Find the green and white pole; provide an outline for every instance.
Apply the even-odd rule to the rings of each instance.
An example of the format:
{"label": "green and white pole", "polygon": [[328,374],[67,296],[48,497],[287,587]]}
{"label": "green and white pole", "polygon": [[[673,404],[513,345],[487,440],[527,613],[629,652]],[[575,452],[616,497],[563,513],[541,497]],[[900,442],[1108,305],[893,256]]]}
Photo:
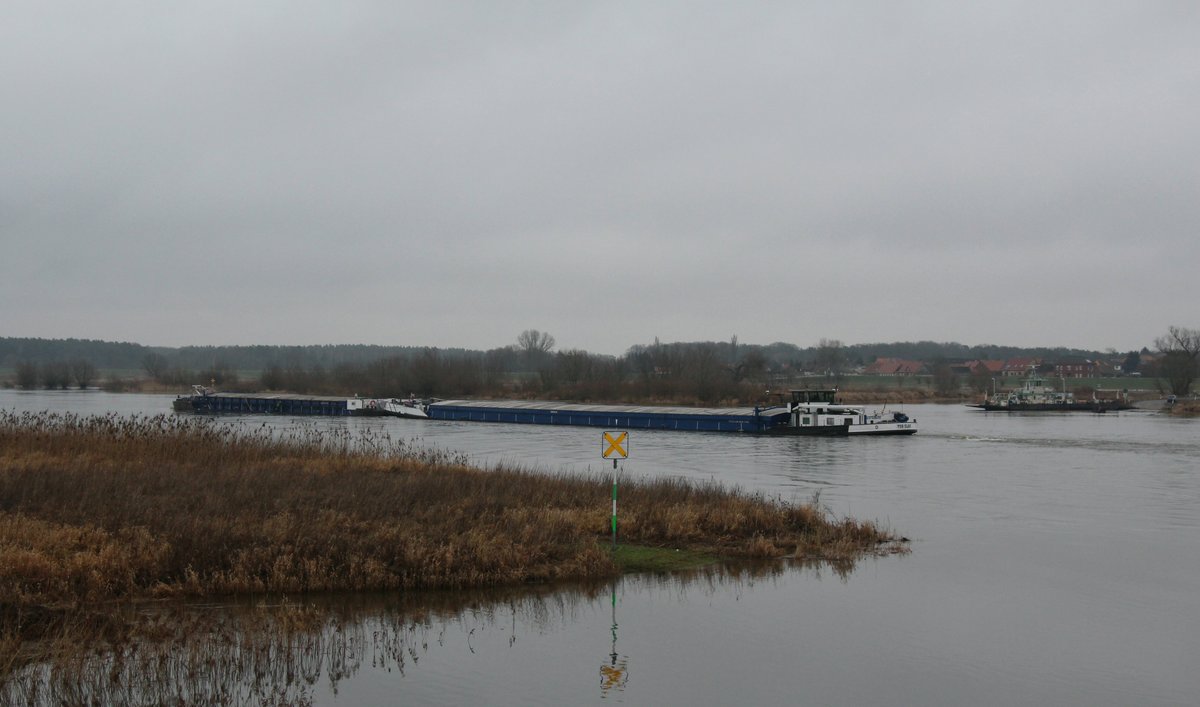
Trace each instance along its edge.
{"label": "green and white pole", "polygon": [[612,507],[612,515],[611,519],[612,533],[612,547],[615,552],[617,545],[617,494],[618,472],[618,459],[614,458],[613,463]]}
{"label": "green and white pole", "polygon": [[610,431],[602,433],[602,458],[612,458],[613,463],[612,514],[611,518],[612,532],[612,547],[615,552],[617,545],[617,488],[619,472],[618,461],[628,457],[628,431]]}

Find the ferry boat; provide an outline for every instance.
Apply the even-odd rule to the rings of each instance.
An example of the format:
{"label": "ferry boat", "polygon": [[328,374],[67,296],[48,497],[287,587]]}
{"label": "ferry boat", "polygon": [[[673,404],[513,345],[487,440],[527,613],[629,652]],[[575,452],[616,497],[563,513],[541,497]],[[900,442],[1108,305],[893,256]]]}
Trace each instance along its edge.
{"label": "ferry boat", "polygon": [[1045,378],[1035,372],[1031,371],[1024,381],[1021,388],[1008,391],[995,392],[981,403],[968,406],[986,411],[1015,412],[1069,411],[1100,412],[1131,409],[1133,405],[1126,399],[1100,399],[1094,396],[1089,400],[1077,400],[1071,392],[1065,389],[1066,381],[1062,378],[1062,390],[1047,385]]}
{"label": "ferry boat", "polygon": [[917,433],[917,420],[899,411],[887,412],[883,410],[868,413],[865,407],[842,404],[837,400],[837,388],[825,389],[807,389],[790,391],[792,399],[786,406],[788,415],[786,425],[770,428],[769,433],[779,434],[849,436],[900,435],[911,435]]}

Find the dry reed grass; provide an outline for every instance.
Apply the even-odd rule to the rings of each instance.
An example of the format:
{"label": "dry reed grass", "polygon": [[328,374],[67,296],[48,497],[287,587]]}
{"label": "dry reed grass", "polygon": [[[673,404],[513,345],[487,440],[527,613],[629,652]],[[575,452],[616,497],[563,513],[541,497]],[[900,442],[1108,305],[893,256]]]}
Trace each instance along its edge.
{"label": "dry reed grass", "polygon": [[[0,653],[11,654],[12,642],[44,634],[47,615],[118,600],[248,593],[461,588],[614,576],[619,572],[608,549],[610,478],[539,474],[515,468],[469,468],[460,456],[415,448],[380,435],[360,437],[303,428],[280,434],[265,428],[238,428],[195,417],[97,416],[0,412]],[[620,530],[625,543],[710,551],[726,557],[777,557],[787,555],[844,560],[866,554],[898,551],[894,537],[871,523],[832,519],[817,504],[797,505],[708,484],[662,479],[623,485]]]}

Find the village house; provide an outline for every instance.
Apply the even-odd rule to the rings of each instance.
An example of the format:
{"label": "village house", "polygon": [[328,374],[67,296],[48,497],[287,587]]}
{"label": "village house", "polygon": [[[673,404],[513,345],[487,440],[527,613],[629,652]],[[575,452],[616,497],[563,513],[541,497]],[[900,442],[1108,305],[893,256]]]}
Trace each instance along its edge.
{"label": "village house", "polygon": [[915,361],[891,358],[880,358],[865,368],[863,372],[868,375],[913,376],[928,372],[925,364]]}
{"label": "village house", "polygon": [[1040,358],[1022,357],[1017,357],[1006,360],[1001,368],[1000,375],[1004,377],[1024,377],[1037,370],[1042,362]]}
{"label": "village house", "polygon": [[996,376],[1000,374],[1004,367],[1004,362],[997,360],[977,360],[979,359],[953,363],[950,366],[951,372],[960,376]]}
{"label": "village house", "polygon": [[1091,378],[1097,376],[1097,367],[1096,362],[1085,358],[1067,358],[1054,363],[1053,366],[1053,374],[1059,377],[1066,378]]}

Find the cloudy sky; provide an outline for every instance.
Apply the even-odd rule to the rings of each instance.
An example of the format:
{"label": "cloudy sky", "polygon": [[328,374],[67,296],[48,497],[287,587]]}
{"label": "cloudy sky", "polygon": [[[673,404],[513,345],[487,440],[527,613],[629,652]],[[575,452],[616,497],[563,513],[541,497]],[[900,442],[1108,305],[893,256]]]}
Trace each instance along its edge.
{"label": "cloudy sky", "polygon": [[1170,324],[1200,328],[1200,5],[1188,2],[396,2],[76,2],[6,0],[0,14],[0,335],[119,340],[155,345],[364,343],[481,348],[506,345],[527,327],[551,332],[561,347],[619,354],[635,342],[712,340],[813,345],[822,337],[851,343],[922,340],[1126,350],[1151,344]]}

